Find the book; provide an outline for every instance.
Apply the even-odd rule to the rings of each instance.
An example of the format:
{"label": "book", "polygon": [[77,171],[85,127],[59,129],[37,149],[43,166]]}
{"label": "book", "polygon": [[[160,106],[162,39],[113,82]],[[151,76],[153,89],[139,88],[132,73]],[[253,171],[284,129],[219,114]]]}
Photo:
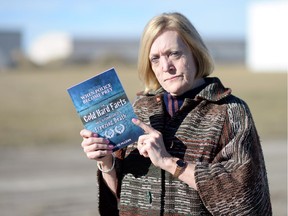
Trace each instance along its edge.
{"label": "book", "polygon": [[111,144],[114,145],[113,151],[118,150],[138,140],[138,137],[143,134],[143,130],[139,127],[133,124],[132,119],[137,117],[117,74],[115,69],[112,68],[95,76],[77,84],[67,89],[77,112],[85,128],[96,133],[101,137],[109,139]]}

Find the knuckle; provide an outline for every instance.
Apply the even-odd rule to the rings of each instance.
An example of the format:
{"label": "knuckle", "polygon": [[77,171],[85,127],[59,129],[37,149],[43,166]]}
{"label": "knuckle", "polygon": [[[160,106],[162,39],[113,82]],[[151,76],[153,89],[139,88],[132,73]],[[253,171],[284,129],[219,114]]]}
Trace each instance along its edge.
{"label": "knuckle", "polygon": [[87,130],[86,129],[82,129],[80,132],[80,136],[82,136],[83,137],[88,135]]}
{"label": "knuckle", "polygon": [[159,138],[163,135],[158,131],[156,131],[155,134],[156,137]]}
{"label": "knuckle", "polygon": [[93,160],[94,160],[98,157],[94,154],[96,153],[90,152],[89,152],[85,155],[87,155],[88,159]]}
{"label": "knuckle", "polygon": [[81,142],[81,146],[83,149],[85,145],[84,140]]}
{"label": "knuckle", "polygon": [[160,136],[157,132],[154,137],[156,138],[154,139],[159,139],[160,137]]}
{"label": "knuckle", "polygon": [[88,148],[86,147],[84,149],[83,147],[83,151],[86,153],[89,153],[90,152]]}
{"label": "knuckle", "polygon": [[81,143],[81,147],[84,148],[87,146],[87,142],[84,138],[83,141]]}
{"label": "knuckle", "polygon": [[88,154],[88,156],[87,154],[88,159],[93,160],[95,158],[91,156],[93,155]]}
{"label": "knuckle", "polygon": [[87,143],[92,144],[94,141],[95,140],[91,137],[90,137],[88,138],[87,139]]}
{"label": "knuckle", "polygon": [[79,134],[81,134],[79,135],[83,137],[84,135],[84,130],[81,130]]}

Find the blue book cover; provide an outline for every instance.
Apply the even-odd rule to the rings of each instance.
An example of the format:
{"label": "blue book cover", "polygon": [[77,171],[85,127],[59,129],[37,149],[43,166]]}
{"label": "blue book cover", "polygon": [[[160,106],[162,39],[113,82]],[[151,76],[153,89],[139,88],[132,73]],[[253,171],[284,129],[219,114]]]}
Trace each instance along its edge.
{"label": "blue book cover", "polygon": [[143,134],[143,130],[131,122],[132,118],[138,118],[135,114],[132,106],[126,94],[122,85],[114,68],[110,69],[67,89],[77,112],[85,128],[98,134],[102,137],[108,138],[111,144],[115,145],[113,151],[120,149],[138,140],[138,137]]}

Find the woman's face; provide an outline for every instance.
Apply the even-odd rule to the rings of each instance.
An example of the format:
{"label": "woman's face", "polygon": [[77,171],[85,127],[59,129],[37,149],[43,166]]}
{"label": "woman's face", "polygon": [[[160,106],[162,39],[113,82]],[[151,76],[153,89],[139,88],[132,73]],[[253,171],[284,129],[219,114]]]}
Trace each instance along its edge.
{"label": "woman's face", "polygon": [[151,47],[149,55],[149,59],[153,70],[158,81],[163,88],[172,95],[181,95],[194,87],[193,85],[195,80],[196,71],[196,67],[192,52],[188,46],[184,42],[176,31],[165,31],[156,38]]}

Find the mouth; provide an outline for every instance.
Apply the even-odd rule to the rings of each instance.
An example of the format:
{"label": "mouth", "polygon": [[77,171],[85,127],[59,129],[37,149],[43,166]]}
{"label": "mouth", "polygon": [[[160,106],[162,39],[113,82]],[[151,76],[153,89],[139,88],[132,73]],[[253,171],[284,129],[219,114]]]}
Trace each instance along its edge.
{"label": "mouth", "polygon": [[177,75],[164,79],[164,82],[173,80],[179,78],[180,77],[184,77],[181,75]]}

